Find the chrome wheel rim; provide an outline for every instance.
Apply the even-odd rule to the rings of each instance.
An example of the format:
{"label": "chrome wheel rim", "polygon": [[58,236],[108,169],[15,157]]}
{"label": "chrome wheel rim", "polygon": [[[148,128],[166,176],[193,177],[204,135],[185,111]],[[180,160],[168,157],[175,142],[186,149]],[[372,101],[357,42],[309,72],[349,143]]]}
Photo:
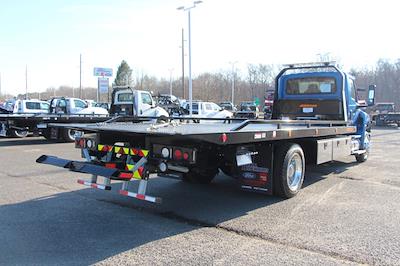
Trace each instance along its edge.
{"label": "chrome wheel rim", "polygon": [[70,129],[69,131],[68,129],[68,134],[70,139],[73,140],[75,140],[75,130]]}
{"label": "chrome wheel rim", "polygon": [[301,181],[303,172],[303,168],[302,159],[300,155],[296,153],[295,152],[290,159],[288,164],[286,174],[287,172],[287,182],[288,186],[291,191],[297,191],[299,188]]}
{"label": "chrome wheel rim", "polygon": [[16,130],[15,132],[18,137],[26,137],[28,135],[28,131],[26,130]]}

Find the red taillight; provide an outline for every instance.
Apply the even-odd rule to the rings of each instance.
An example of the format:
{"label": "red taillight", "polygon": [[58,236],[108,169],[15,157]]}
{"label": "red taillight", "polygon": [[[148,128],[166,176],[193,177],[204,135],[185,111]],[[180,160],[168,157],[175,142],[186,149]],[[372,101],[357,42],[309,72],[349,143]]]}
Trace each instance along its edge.
{"label": "red taillight", "polygon": [[188,159],[189,161],[189,153],[188,152],[184,152],[183,155],[183,159],[187,161]]}
{"label": "red taillight", "polygon": [[76,139],[75,142],[75,147],[78,148],[85,148],[85,139],[81,138],[82,139]]}
{"label": "red taillight", "polygon": [[224,132],[220,137],[220,139],[222,142],[223,143],[227,142],[228,138],[226,134]]}
{"label": "red taillight", "polygon": [[174,159],[177,160],[181,160],[182,158],[182,151],[178,149],[174,150]]}

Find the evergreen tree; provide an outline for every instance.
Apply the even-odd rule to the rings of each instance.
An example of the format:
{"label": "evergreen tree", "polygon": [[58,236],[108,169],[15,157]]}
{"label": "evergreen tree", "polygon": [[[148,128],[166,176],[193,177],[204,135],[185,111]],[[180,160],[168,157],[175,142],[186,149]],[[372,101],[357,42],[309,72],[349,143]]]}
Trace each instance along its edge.
{"label": "evergreen tree", "polygon": [[124,59],[122,61],[118,68],[116,76],[114,81],[114,85],[117,86],[121,86],[132,85],[132,70]]}

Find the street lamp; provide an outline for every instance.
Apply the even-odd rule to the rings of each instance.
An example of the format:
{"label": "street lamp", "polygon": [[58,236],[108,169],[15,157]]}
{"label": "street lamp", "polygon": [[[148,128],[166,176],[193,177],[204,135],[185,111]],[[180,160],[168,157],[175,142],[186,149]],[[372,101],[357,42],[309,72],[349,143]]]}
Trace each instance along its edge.
{"label": "street lamp", "polygon": [[234,94],[235,78],[235,71],[234,66],[237,62],[238,64],[238,61],[233,61],[235,62],[230,62],[228,63],[232,65],[232,92],[231,97],[232,95],[231,101],[234,106]]}
{"label": "street lamp", "polygon": [[177,8],[177,10],[181,10],[189,12],[188,13],[188,39],[189,59],[189,67],[188,65],[189,71],[189,116],[192,117],[193,112],[192,104],[193,100],[192,95],[192,86],[191,67],[191,18],[190,13],[191,9],[197,7],[195,6],[203,2],[201,1],[194,1],[192,6],[188,7],[182,6]]}

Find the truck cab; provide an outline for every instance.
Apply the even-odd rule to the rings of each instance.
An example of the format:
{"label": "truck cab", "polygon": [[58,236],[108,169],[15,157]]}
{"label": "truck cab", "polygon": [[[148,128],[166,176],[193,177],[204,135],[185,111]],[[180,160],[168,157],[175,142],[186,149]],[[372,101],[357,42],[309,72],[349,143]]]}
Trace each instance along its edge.
{"label": "truck cab", "polygon": [[57,98],[53,98],[50,102],[50,113],[55,114],[89,114],[108,115],[108,111],[104,108],[88,106],[87,102],[81,99],[75,98],[70,98],[61,97]]}
{"label": "truck cab", "polygon": [[49,113],[49,103],[45,101],[38,100],[32,99],[34,100],[16,100],[16,101],[13,108],[13,113],[16,114],[25,114],[27,113],[32,114]]}
{"label": "truck cab", "polygon": [[128,86],[119,86],[113,88],[112,97],[112,101],[110,109],[110,114],[113,115],[143,116],[161,117],[162,116],[168,117],[169,115],[167,111],[160,107],[156,107],[156,104],[150,92],[141,90],[136,90]]}
{"label": "truck cab", "polygon": [[307,119],[318,120],[342,120],[354,123],[361,110],[359,107],[365,107],[365,103],[359,100],[357,91],[355,85],[354,77],[340,70],[330,62],[314,66],[310,65],[296,67],[290,64],[287,68],[283,69],[276,79],[276,86],[272,119],[295,120],[303,120]]}

